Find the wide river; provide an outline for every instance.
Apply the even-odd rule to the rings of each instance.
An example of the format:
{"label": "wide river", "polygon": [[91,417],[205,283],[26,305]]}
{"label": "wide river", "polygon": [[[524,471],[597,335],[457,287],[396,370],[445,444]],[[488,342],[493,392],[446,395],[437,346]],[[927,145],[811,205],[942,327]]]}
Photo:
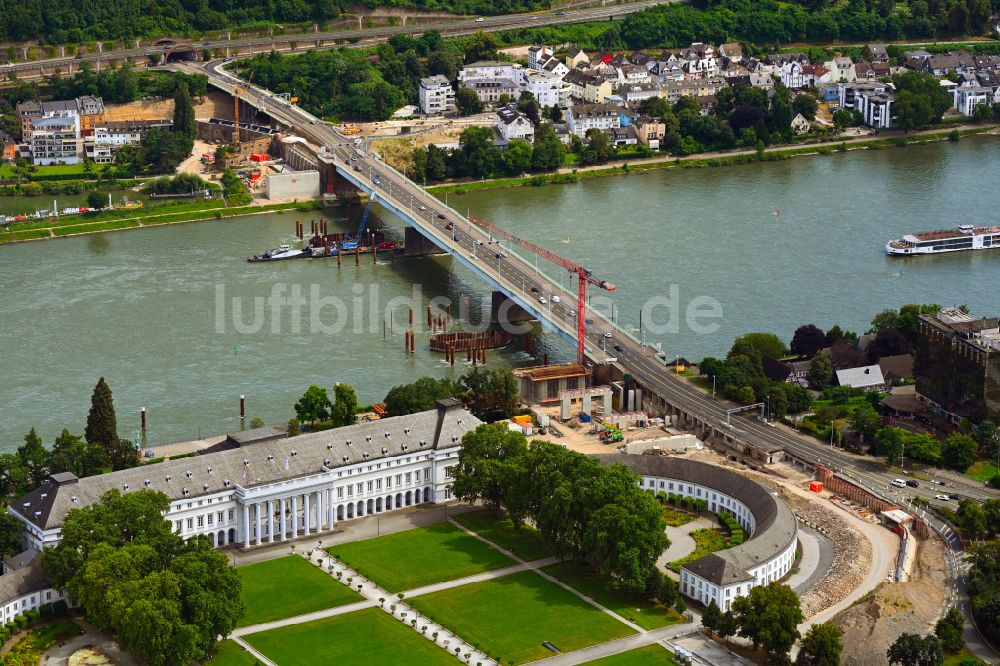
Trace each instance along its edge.
{"label": "wide river", "polygon": [[[33,425],[49,444],[63,427],[82,433],[93,383],[103,374],[113,389],[122,435],[138,431],[140,406],[148,407],[150,443],[174,441],[239,429],[238,397],[247,395],[247,414],[275,423],[291,417],[293,403],[310,383],[355,385],[362,402],[378,401],[389,388],[426,374],[458,376],[464,368],[448,368],[419,333],[414,355],[403,353],[405,304],[387,314],[419,285],[416,320],[426,319],[426,299],[440,296],[477,303],[489,293],[481,281],[447,257],[338,264],[333,259],[249,265],[246,256],[291,240],[296,214],[260,216],[0,247],[0,452],[13,450]],[[998,221],[1000,144],[992,137],[925,146],[857,152],[727,168],[660,171],[592,180],[573,185],[491,191],[448,197],[451,206],[492,220],[516,234],[578,261],[618,287],[612,298],[617,320],[635,330],[645,304],[647,341],[661,343],[665,353],[693,358],[722,354],[740,332],[768,329],[787,339],[799,324],[840,325],[862,332],[876,311],[908,302],[967,304],[977,315],[1000,313],[1000,250],[900,260],[883,254],[884,241],[909,232]],[[574,350],[552,334],[540,333],[541,347],[554,360],[571,360]],[[489,366],[522,365],[533,361],[516,349],[490,353]],[[330,209],[325,215],[341,230],[357,224],[358,210]],[[376,210],[373,225],[401,237],[401,222]],[[721,310],[721,317],[690,321],[688,307]],[[305,303],[274,308],[270,297],[298,293]],[[677,328],[650,332],[649,323],[665,324],[673,311]],[[560,273],[541,261],[538,269]]]}

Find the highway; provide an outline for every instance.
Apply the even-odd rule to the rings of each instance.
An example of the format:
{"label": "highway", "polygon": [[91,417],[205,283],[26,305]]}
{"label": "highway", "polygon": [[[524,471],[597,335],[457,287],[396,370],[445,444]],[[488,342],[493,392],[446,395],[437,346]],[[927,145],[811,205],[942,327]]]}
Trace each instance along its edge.
{"label": "highway", "polygon": [[[488,282],[502,291],[569,341],[576,341],[576,293],[563,288],[558,279],[535,269],[535,263],[527,260],[408,179],[313,115],[253,85],[241,96],[299,133],[332,150],[339,172],[369,194],[374,190],[382,206],[390,209]],[[897,489],[890,482],[897,476],[882,469],[876,460],[847,453],[750,416],[734,416],[728,427],[726,411],[738,405],[712,396],[677,375],[657,356],[656,351],[596,312],[588,311],[585,346],[590,357],[603,362],[611,358],[642,385],[689,413],[742,441],[782,450],[803,461],[823,463],[883,495],[903,500],[918,497],[954,508],[957,502],[935,500],[935,495],[944,492],[983,500],[1000,494],[976,482],[945,490],[922,480],[918,488]],[[223,63],[210,63],[201,67],[213,84],[229,91],[237,80],[224,70]]]}
{"label": "highway", "polygon": [[[384,41],[396,34],[418,35],[429,30],[435,30],[447,37],[468,35],[478,31],[494,32],[513,29],[606,20],[627,15],[658,4],[674,3],[681,0],[638,0],[626,4],[584,9],[471,18],[455,21],[415,26],[398,26],[326,32],[286,34],[269,37],[250,37],[219,41],[177,41],[192,47],[199,57],[203,48],[212,50],[229,48],[244,49],[291,50],[291,43],[296,42],[296,52],[319,48],[326,49],[341,47],[363,47]],[[70,65],[84,62],[97,63],[128,58],[147,57],[154,54],[164,55],[172,45],[150,45],[137,48],[89,54],[78,57],[66,57],[0,65],[0,74],[36,70],[41,64],[49,67]],[[328,44],[326,42],[352,40],[341,44]],[[318,41],[325,43],[318,47],[314,45]]]}

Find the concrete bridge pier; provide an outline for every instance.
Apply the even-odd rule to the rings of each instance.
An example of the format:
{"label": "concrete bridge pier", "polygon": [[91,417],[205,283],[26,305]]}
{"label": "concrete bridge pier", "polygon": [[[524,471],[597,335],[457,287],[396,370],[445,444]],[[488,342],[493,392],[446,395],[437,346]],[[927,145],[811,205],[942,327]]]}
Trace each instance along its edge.
{"label": "concrete bridge pier", "polygon": [[446,254],[445,250],[443,250],[413,227],[407,226],[404,231],[404,256],[411,257]]}
{"label": "concrete bridge pier", "polygon": [[511,323],[521,323],[535,320],[537,318],[501,292],[492,291],[491,314],[491,321],[494,324]]}

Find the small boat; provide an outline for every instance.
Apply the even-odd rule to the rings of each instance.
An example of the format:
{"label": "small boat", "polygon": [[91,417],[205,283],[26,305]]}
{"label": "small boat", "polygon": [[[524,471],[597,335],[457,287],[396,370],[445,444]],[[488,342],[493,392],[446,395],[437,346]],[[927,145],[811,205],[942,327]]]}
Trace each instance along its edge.
{"label": "small boat", "polygon": [[144,207],[144,202],[140,201],[130,201],[127,197],[123,197],[123,198],[116,207],[122,209],[138,209]]}
{"label": "small boat", "polygon": [[259,255],[255,255],[248,257],[248,262],[257,262],[276,261],[309,257],[311,253],[303,249],[293,249],[290,245],[284,244],[275,249],[271,250]]}

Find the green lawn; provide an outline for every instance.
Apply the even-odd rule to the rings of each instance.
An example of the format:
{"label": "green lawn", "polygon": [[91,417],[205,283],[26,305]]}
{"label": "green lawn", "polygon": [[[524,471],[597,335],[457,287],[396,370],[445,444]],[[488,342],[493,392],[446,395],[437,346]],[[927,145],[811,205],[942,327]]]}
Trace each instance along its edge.
{"label": "green lawn", "polygon": [[257,666],[258,662],[257,658],[250,653],[246,651],[238,644],[231,640],[224,640],[218,644],[214,655],[201,661],[202,666]]}
{"label": "green lawn", "polygon": [[525,663],[553,655],[542,643],[547,640],[566,652],[630,635],[632,630],[579,598],[531,571],[520,573],[411,598],[408,602],[415,608],[504,663]]}
{"label": "green lawn", "polygon": [[453,580],[515,564],[513,560],[488,545],[447,522],[380,537],[339,545],[326,550],[382,588],[392,592],[401,592],[435,583]]}
{"label": "green lawn", "polygon": [[985,662],[979,660],[970,652],[964,648],[960,651],[956,653],[945,652],[944,657],[943,666],[958,666],[967,660],[975,660],[975,663],[986,666]]}
{"label": "green lawn", "polygon": [[280,558],[236,568],[243,582],[243,597],[248,610],[238,626],[247,626],[340,606],[363,600],[362,596],[336,580],[318,566],[295,554]]}
{"label": "green lawn", "polygon": [[667,649],[657,644],[653,644],[586,663],[593,666],[679,666]]}
{"label": "green lawn", "polygon": [[964,473],[968,477],[979,481],[986,482],[990,480],[998,474],[998,468],[994,464],[987,461],[977,461]]}
{"label": "green lawn", "polygon": [[569,561],[544,567],[543,571],[571,587],[582,594],[592,598],[601,605],[647,630],[651,630],[672,624],[683,622],[683,618],[673,609],[641,597],[637,598],[621,592],[608,580],[602,577],[591,568],[573,561]]}
{"label": "green lawn", "polygon": [[245,636],[246,641],[280,666],[331,666],[411,664],[452,666],[459,662],[440,647],[436,647],[433,642],[381,610],[373,608],[305,623],[287,626]]}
{"label": "green lawn", "polygon": [[674,562],[669,563],[667,567],[677,573],[684,564],[691,562],[713,552],[725,549],[727,545],[726,533],[720,529],[714,529],[704,528],[691,531],[690,535],[695,542],[696,546],[695,550],[688,555]]}
{"label": "green lawn", "polygon": [[544,544],[538,531],[529,525],[523,525],[520,530],[515,530],[512,521],[504,515],[500,520],[495,517],[492,511],[477,511],[458,515],[453,520],[486,539],[512,552],[519,557],[527,561],[531,561],[544,558],[553,555],[552,550]]}

